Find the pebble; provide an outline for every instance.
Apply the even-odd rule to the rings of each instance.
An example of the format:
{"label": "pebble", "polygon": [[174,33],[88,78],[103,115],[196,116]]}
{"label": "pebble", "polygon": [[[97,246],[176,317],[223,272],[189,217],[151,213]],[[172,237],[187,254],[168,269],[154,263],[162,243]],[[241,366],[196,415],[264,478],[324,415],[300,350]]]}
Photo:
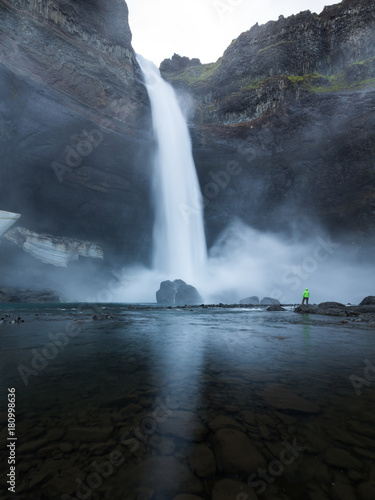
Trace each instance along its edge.
{"label": "pebble", "polygon": [[325,453],[324,457],[325,461],[329,464],[337,467],[341,467],[349,469],[351,468],[356,469],[361,468],[362,466],[361,462],[347,451],[343,449],[337,448],[329,448]]}
{"label": "pebble", "polygon": [[215,474],[217,466],[215,457],[213,453],[206,445],[202,444],[197,444],[194,448],[192,452],[188,458],[190,467],[193,472],[199,477],[209,477]]}
{"label": "pebble", "polygon": [[207,427],[204,424],[197,416],[195,413],[188,411],[173,410],[169,416],[168,415],[165,421],[159,424],[161,434],[169,434],[173,436],[182,438],[198,442],[203,440],[208,431]]}
{"label": "pebble", "polygon": [[230,479],[223,479],[215,483],[212,493],[211,500],[259,500],[258,496],[253,489],[245,483],[244,483]]}
{"label": "pebble", "polygon": [[106,442],[113,433],[114,428],[112,427],[70,427],[67,432],[65,438],[69,442],[73,442],[77,441],[83,443]]}
{"label": "pebble", "polygon": [[361,500],[374,500],[375,498],[375,481],[371,481],[369,482],[365,482],[360,484],[357,488],[357,492],[360,499]]}
{"label": "pebble", "polygon": [[239,423],[232,417],[226,416],[227,415],[222,415],[217,417],[214,420],[210,421],[208,425],[211,430],[216,431],[222,428],[235,428],[243,432],[247,432],[244,426]]}
{"label": "pebble", "polygon": [[245,434],[235,429],[220,429],[214,436],[214,448],[217,461],[220,470],[229,475],[238,475],[246,479],[251,473],[256,471],[259,467],[263,467],[267,464],[264,458]]}
{"label": "pebble", "polygon": [[136,466],[132,468],[128,468],[125,474],[118,475],[119,487],[121,486],[122,491],[130,491],[136,487],[143,487],[150,488],[158,492],[161,498],[168,497],[173,497],[182,492],[194,494],[199,494],[203,492],[203,485],[199,479],[192,473],[186,465],[180,462],[173,457],[167,457],[159,456],[146,459]]}
{"label": "pebble", "polygon": [[317,405],[291,392],[288,387],[280,384],[268,384],[264,390],[258,392],[258,395],[277,409],[294,410],[306,413],[317,413],[321,410]]}

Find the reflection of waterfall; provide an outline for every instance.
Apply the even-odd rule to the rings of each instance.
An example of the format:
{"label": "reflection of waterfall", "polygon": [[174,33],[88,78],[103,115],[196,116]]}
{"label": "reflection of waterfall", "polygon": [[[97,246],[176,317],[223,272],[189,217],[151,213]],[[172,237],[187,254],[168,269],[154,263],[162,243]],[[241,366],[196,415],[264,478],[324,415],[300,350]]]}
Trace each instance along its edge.
{"label": "reflection of waterfall", "polygon": [[155,218],[153,240],[153,266],[155,270],[163,273],[166,278],[180,278],[192,283],[201,276],[206,266],[207,255],[203,221],[203,212],[201,195],[193,159],[191,143],[187,125],[173,89],[168,83],[164,81],[155,65],[138,55],[137,59],[142,69],[151,104],[153,126],[157,144],[154,165],[154,192]]}

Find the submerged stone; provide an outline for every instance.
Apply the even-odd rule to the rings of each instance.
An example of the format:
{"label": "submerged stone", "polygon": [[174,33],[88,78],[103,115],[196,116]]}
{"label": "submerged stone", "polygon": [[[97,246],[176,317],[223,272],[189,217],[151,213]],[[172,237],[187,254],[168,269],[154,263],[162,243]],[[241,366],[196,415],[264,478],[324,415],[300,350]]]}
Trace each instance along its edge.
{"label": "submerged stone", "polygon": [[151,488],[156,491],[161,495],[163,494],[169,498],[172,498],[181,492],[195,494],[200,494],[203,490],[203,486],[199,479],[190,471],[188,467],[173,457],[167,457],[160,456],[147,459],[126,472],[125,476],[119,477],[120,484],[124,491],[128,488],[134,489],[138,487],[146,487]]}
{"label": "submerged stone", "polygon": [[263,399],[276,408],[281,409],[288,409],[308,413],[318,413],[320,410],[318,406],[311,402],[289,391],[287,387],[280,384],[268,384],[264,390],[259,392],[259,394]]}
{"label": "submerged stone", "polygon": [[244,478],[249,476],[253,472],[255,472],[259,467],[263,467],[267,464],[264,458],[250,440],[246,434],[235,429],[221,429],[214,435],[214,444],[215,452],[219,468],[224,474],[233,475],[237,475]]}
{"label": "submerged stone", "polygon": [[215,483],[212,494],[212,500],[258,500],[259,497],[251,487],[244,483],[230,479],[223,479]]}
{"label": "submerged stone", "polygon": [[324,457],[325,461],[331,465],[338,467],[348,468],[352,468],[357,469],[363,467],[360,461],[346,450],[338,448],[329,448],[326,452]]}
{"label": "submerged stone", "polygon": [[190,411],[178,411],[174,410],[162,424],[160,424],[161,432],[177,437],[183,438],[187,440],[197,441],[201,441],[207,433],[207,428],[203,423],[196,415],[196,414]]}

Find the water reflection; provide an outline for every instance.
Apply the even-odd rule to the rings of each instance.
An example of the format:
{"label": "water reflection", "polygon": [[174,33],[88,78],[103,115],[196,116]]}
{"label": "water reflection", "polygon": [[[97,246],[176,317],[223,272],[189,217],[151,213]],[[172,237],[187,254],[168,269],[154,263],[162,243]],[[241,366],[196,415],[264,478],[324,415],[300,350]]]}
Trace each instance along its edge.
{"label": "water reflection", "polygon": [[[108,306],[95,321],[90,314],[80,314],[80,333],[25,386],[17,370],[20,363],[30,366],[33,348],[39,350],[74,317],[74,311],[39,311],[38,316],[16,328],[2,325],[1,392],[5,394],[9,386],[16,386],[20,500],[37,500],[68,495],[77,498],[77,476],[92,490],[92,498],[122,500],[125,494],[149,500],[173,500],[179,493],[197,495],[204,500],[217,499],[220,491],[235,500],[241,490],[255,499],[256,487],[249,494],[248,476],[280,458],[286,442],[304,448],[294,462],[284,466],[283,472],[273,478],[259,498],[289,500],[305,498],[339,498],[343,487],[348,488],[353,499],[365,499],[364,488],[372,476],[375,438],[373,410],[374,384],[366,384],[358,397],[350,380],[352,373],[363,377],[364,359],[375,360],[374,332],[359,326],[342,324],[335,318],[299,316],[291,312],[273,314],[265,311],[210,309],[133,309]],[[101,484],[96,489],[89,486],[90,473],[100,474],[93,463],[103,470],[115,451],[120,453],[125,463],[113,466],[114,473],[100,476]],[[2,457],[0,467],[8,467]]]}

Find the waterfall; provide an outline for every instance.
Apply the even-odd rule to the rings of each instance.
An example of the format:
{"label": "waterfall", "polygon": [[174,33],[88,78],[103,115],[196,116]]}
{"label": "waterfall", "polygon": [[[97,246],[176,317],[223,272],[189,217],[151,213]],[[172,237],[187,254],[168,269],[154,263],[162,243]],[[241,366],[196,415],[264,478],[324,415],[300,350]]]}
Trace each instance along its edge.
{"label": "waterfall", "polygon": [[150,99],[154,132],[156,140],[156,150],[154,160],[153,189],[155,214],[153,237],[153,269],[159,271],[169,279],[181,278],[192,284],[201,277],[206,268],[207,254],[203,218],[203,203],[192,153],[192,147],[188,127],[172,86],[165,81],[154,64],[137,55],[138,62],[143,72],[146,88]]}

